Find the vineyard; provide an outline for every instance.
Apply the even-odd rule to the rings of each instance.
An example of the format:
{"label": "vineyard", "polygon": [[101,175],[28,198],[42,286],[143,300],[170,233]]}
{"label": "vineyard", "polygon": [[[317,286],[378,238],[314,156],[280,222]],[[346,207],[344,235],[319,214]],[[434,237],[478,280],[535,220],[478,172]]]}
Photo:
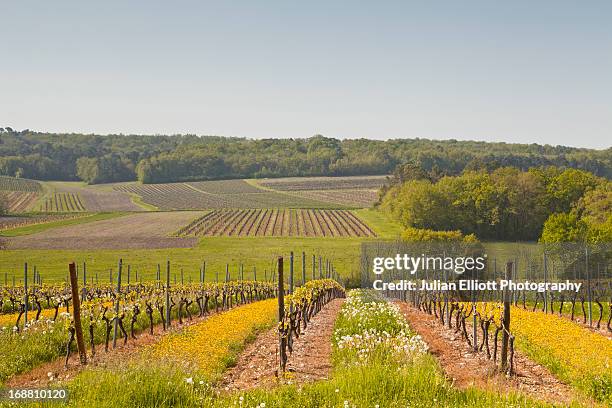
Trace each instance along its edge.
{"label": "vineyard", "polygon": [[251,209],[249,210],[215,210],[193,221],[188,225],[177,231],[177,236],[276,236],[331,237],[376,237],[374,231],[349,210],[335,210],[277,209]]}
{"label": "vineyard", "polygon": [[[405,313],[430,343],[446,342],[461,351],[461,357],[454,357],[463,368],[450,367],[450,375],[461,377],[467,382],[488,376],[487,370],[494,370],[527,385],[539,377],[543,393],[555,392],[569,398],[573,393],[565,384],[569,385],[580,391],[583,396],[605,403],[612,402],[612,371],[609,366],[612,361],[612,349],[609,344],[612,337],[612,299],[604,288],[609,287],[610,281],[590,281],[589,288],[577,293],[557,295],[551,292],[545,295],[544,308],[538,307],[537,294],[535,302],[530,305],[525,291],[504,291],[502,301],[487,301],[486,297],[477,301],[464,301],[471,296],[455,291],[449,293],[436,290],[402,291],[393,291],[387,294],[400,300]],[[596,305],[600,308],[592,323],[588,324],[585,303],[588,293],[593,293],[594,301],[587,304],[589,310]],[[513,266],[511,261],[506,268],[506,277],[512,274]],[[564,305],[571,310],[571,315],[563,315]],[[575,318],[579,312],[584,316],[581,324]],[[464,374],[472,365],[474,370],[471,375]],[[539,369],[535,371],[532,364],[541,365]],[[525,358],[532,359],[531,363],[525,365]],[[607,322],[602,323],[602,319],[607,312]],[[609,302],[602,300],[608,295]]]}
{"label": "vineyard", "polygon": [[55,192],[45,197],[40,205],[39,211],[44,212],[82,212],[86,210],[78,194],[59,192],[61,193]]}
{"label": "vineyard", "polygon": [[136,211],[143,211],[143,208],[133,203],[130,195],[123,192],[115,191],[109,188],[101,188],[98,186],[89,186],[76,182],[46,182],[46,186],[53,191],[57,193],[69,193],[78,196],[83,206],[90,212]]}
{"label": "vineyard", "polygon": [[[60,387],[70,390],[69,406],[246,406],[250,407],[383,406],[470,406],[607,406],[612,402],[612,303],[606,251],[589,247],[587,261],[571,262],[569,248],[537,254],[535,245],[500,247],[499,258],[516,258],[506,266],[506,276],[536,280],[540,270],[546,270],[545,279],[556,282],[569,278],[584,285],[580,291],[542,294],[516,290],[502,298],[491,294],[472,300],[466,293],[435,290],[405,291],[346,290],[344,286],[372,287],[359,269],[369,258],[365,248],[384,250],[383,242],[372,237],[396,238],[401,231],[373,209],[349,210],[372,205],[378,198],[375,188],[386,180],[383,176],[363,177],[207,181],[161,184],[124,183],[95,187],[74,183],[47,182],[39,215],[0,217],[4,248],[2,256],[4,286],[0,294],[0,383],[7,387]],[[41,191],[22,191],[10,197],[32,195],[31,203],[18,208],[31,208]],[[85,261],[65,276],[66,257]],[[290,250],[301,253],[294,262],[293,252],[284,261],[277,256]],[[503,277],[493,257],[493,280]],[[135,203],[150,210],[149,205],[166,211],[137,211]],[[402,242],[391,242],[393,253],[400,251]],[[386,281],[403,279],[395,270]],[[89,214],[90,207],[112,213]],[[142,197],[132,203],[128,195]]]}
{"label": "vineyard", "polygon": [[378,194],[377,190],[367,190],[363,189],[359,190],[347,189],[340,189],[336,190],[303,190],[292,193],[294,195],[306,198],[323,201],[349,207],[364,208],[372,207],[378,201]]}
{"label": "vineyard", "polygon": [[186,184],[200,191],[210,194],[239,194],[258,193],[262,193],[261,189],[240,179],[234,180],[226,180],[210,181],[190,182]]}
{"label": "vineyard", "polygon": [[23,179],[5,176],[0,176],[0,195],[2,195],[6,203],[8,212],[13,213],[19,213],[28,211],[34,204],[37,200],[42,189],[41,184],[33,180]]}
{"label": "vineyard", "polygon": [[40,183],[34,180],[25,179],[17,178],[6,176],[0,176],[0,190],[5,191],[13,191],[32,192],[34,193],[42,191],[42,187]]}
{"label": "vineyard", "polygon": [[258,184],[267,188],[282,191],[322,190],[357,189],[377,190],[385,184],[387,176],[350,176],[348,177],[310,177],[288,178],[269,179],[258,181]]}
{"label": "vineyard", "polygon": [[[214,270],[212,276],[203,262],[198,283],[177,278],[170,265],[158,265],[154,280],[143,282],[143,274],[119,262],[118,272],[110,271],[110,284],[100,284],[86,266],[71,272],[70,284],[44,285],[35,270],[29,287],[5,285],[0,297],[0,381],[9,386],[47,385],[60,384],[69,387],[74,403],[81,406],[99,405],[107,401],[109,389],[120,390],[112,402],[118,406],[135,400],[146,406],[164,404],[160,399],[170,395],[182,405],[198,401],[206,406],[305,406],[315,398],[366,406],[390,406],[398,402],[435,399],[447,406],[540,406],[542,399],[581,406],[610,399],[606,386],[611,379],[609,365],[612,356],[607,337],[587,330],[559,314],[545,314],[521,302],[521,294],[508,294],[508,302],[483,302],[474,304],[434,291],[376,293],[370,290],[352,290],[346,298],[333,267],[316,272],[313,256],[312,271],[307,273],[304,253],[301,269],[295,267],[292,253],[288,265],[280,257],[273,273],[246,278],[242,266],[236,274]],[[518,393],[500,394],[487,390],[464,391],[449,384],[429,350],[433,343],[434,353],[441,353],[442,369],[460,383],[484,376],[501,376],[497,379]],[[142,393],[139,388],[142,383],[165,390],[162,394]],[[124,350],[130,351],[111,366],[103,363]],[[377,393],[382,381],[395,388],[393,393]],[[253,346],[241,351],[237,346],[255,338]],[[95,362],[92,367],[79,365],[80,358]],[[558,302],[547,305],[552,311],[564,309]],[[82,349],[79,345],[78,327],[82,327]],[[443,352],[438,349],[444,342],[452,346]],[[80,308],[78,326],[74,315],[75,307]],[[511,325],[504,314],[507,309],[512,316]],[[236,368],[228,368],[228,361],[236,361]],[[285,388],[274,389],[274,384],[285,384]],[[445,353],[458,354],[450,360]]]}
{"label": "vineyard", "polygon": [[[176,324],[180,325],[214,313],[219,313],[237,306],[265,299],[274,295],[274,285],[264,282],[236,281],[175,286],[164,280],[149,284],[133,283],[122,286],[119,280],[116,286],[90,286],[79,293],[83,326],[88,335],[87,342],[89,353],[93,358],[97,353],[99,344],[106,351],[137,340],[138,333],[162,334]],[[67,365],[75,340],[74,317],[71,313],[74,303],[73,294],[69,286],[34,286],[28,290],[26,297],[24,288],[6,289],[3,295],[3,302],[18,303],[18,312],[0,316],[2,344],[2,351],[0,359],[0,382],[34,365],[59,357],[61,350],[67,352],[65,361]],[[27,336],[27,344],[45,353],[43,361],[38,355],[30,353],[21,340]],[[20,365],[11,364],[18,357]],[[31,310],[28,317],[26,309]]]}
{"label": "vineyard", "polygon": [[122,184],[114,186],[114,190],[135,194],[141,197],[144,202],[163,210],[211,209],[228,208],[265,208],[273,206],[291,208],[325,208],[333,205],[331,204],[307,198],[302,198],[286,194],[259,189],[241,180],[230,180],[226,181],[217,181],[190,183],[149,184],[144,185],[132,184]]}
{"label": "vineyard", "polygon": [[[70,265],[69,284],[45,286],[35,268],[27,286],[5,286],[0,295],[0,345],[0,382],[4,382],[33,367],[56,359],[66,367],[82,335],[86,342],[77,346],[82,358],[97,359],[101,350],[107,353],[131,343],[136,347],[141,337],[161,336],[153,346],[144,348],[143,353],[165,361],[175,358],[177,362],[193,361],[197,369],[217,371],[222,368],[233,341],[243,341],[254,328],[265,324],[270,328],[277,313],[276,302],[264,300],[282,293],[275,275],[270,274],[261,279],[245,280],[243,269],[233,278],[227,269],[220,282],[218,272],[213,282],[205,281],[205,263],[201,267],[199,283],[171,283],[171,265],[169,260],[163,271],[158,264],[155,281],[142,283],[142,276],[132,272],[119,261],[118,272],[110,275],[111,284],[101,284],[87,271],[85,263],[79,272],[74,264]],[[286,316],[295,335],[300,335],[295,321],[307,323],[331,297],[343,294],[342,288],[332,279],[314,279],[314,273],[311,281],[304,273],[301,278],[302,285],[287,301],[292,303]],[[289,277],[289,288],[293,291],[294,276],[292,272]],[[173,331],[174,327],[185,327],[181,332]],[[208,351],[203,352],[202,344],[207,344]],[[327,276],[336,276],[330,268]],[[30,353],[35,349],[43,354]],[[253,322],[245,320],[245,313]],[[88,348],[86,356],[82,347]],[[277,279],[284,277],[281,271]],[[80,290],[76,285],[82,281]]]}
{"label": "vineyard", "polygon": [[12,191],[8,192],[3,192],[6,199],[8,210],[9,212],[14,213],[25,212],[35,203],[39,196],[37,192]]}

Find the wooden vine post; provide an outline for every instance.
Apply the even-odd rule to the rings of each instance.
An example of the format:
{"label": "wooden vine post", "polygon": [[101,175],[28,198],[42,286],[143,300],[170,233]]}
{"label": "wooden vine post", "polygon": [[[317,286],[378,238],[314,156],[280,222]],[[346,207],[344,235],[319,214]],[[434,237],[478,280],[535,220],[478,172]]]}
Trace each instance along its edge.
{"label": "wooden vine post", "polygon": [[306,284],[306,256],[305,252],[302,252],[302,286]]}
{"label": "wooden vine post", "polygon": [[85,302],[87,293],[87,289],[86,287],[87,283],[86,272],[86,263],[84,260],[83,265],[83,280],[82,297],[82,301]]}
{"label": "wooden vine post", "polygon": [[316,257],[313,253],[312,258],[312,280],[315,280],[316,278]]}
{"label": "wooden vine post", "polygon": [[[474,352],[478,352],[478,331],[477,318],[476,314],[477,310],[476,304],[477,296],[476,292],[472,289],[472,307],[473,323],[472,321],[473,329],[473,348]],[[449,328],[450,326],[450,321],[449,323]]]}
{"label": "wooden vine post", "polygon": [[[503,295],[503,310],[502,333],[501,365],[502,371],[505,372],[508,366],[508,350],[510,334],[510,291],[507,289],[505,289]],[[508,280],[511,278],[513,266],[513,262],[507,262],[505,272],[505,279]]]}
{"label": "wooden vine post", "polygon": [[290,253],[290,266],[289,285],[289,294],[293,294],[294,284],[294,254],[292,250]]}
{"label": "wooden vine post", "polygon": [[589,325],[591,328],[593,324],[592,303],[591,277],[590,275],[589,262],[589,256],[588,247],[589,246],[585,245],[585,271],[587,283],[588,317]]}
{"label": "wooden vine post", "polygon": [[28,265],[26,262],[24,265],[24,304],[25,308],[24,317],[24,327],[27,325],[28,317],[29,302],[28,293]]}
{"label": "wooden vine post", "polygon": [[322,261],[322,258],[323,257],[319,256],[319,278],[322,279],[323,279]]}
{"label": "wooden vine post", "polygon": [[87,364],[87,359],[85,346],[82,329],[80,309],[80,303],[78,286],[76,269],[76,265],[73,261],[69,266],[70,281],[72,294],[73,311],[74,319],[74,326],[81,366]]}
{"label": "wooden vine post", "polygon": [[285,368],[287,357],[286,351],[287,341],[283,333],[284,331],[281,326],[283,323],[285,311],[284,298],[284,287],[283,264],[283,257],[278,257],[278,310],[279,332],[279,377],[285,370]]}
{"label": "wooden vine post", "polygon": [[115,303],[115,315],[114,319],[113,342],[113,349],[116,348],[116,342],[118,333],[119,325],[119,318],[120,300],[121,286],[122,264],[122,259],[120,259],[118,264],[117,287],[117,295]]}
{"label": "wooden vine post", "polygon": [[170,328],[171,324],[170,302],[170,262],[171,261],[167,260],[166,277],[166,289],[165,293],[166,313],[166,327]]}

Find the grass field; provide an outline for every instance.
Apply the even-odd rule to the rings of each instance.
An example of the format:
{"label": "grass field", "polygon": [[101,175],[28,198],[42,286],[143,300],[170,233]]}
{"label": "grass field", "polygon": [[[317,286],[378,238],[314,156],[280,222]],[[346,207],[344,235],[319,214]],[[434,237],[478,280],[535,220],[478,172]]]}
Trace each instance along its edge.
{"label": "grass field", "polygon": [[230,273],[235,279],[240,264],[244,262],[245,278],[253,277],[253,266],[257,268],[258,279],[264,278],[264,272],[270,277],[274,261],[279,254],[288,257],[291,250],[295,252],[297,270],[301,272],[301,251],[307,252],[307,272],[311,274],[312,264],[311,254],[332,259],[337,271],[345,278],[358,279],[359,250],[362,239],[354,238],[315,239],[311,238],[257,237],[212,237],[201,239],[197,247],[193,248],[100,250],[10,250],[0,251],[0,280],[3,273],[8,272],[9,281],[14,273],[18,279],[22,278],[23,262],[28,262],[31,267],[35,265],[46,282],[63,281],[66,276],[68,263],[74,261],[81,263],[85,261],[90,274],[98,273],[101,282],[108,281],[108,269],[116,270],[119,258],[123,259],[124,265],[131,265],[132,270],[138,270],[141,277],[145,280],[155,280],[157,264],[165,265],[167,259],[171,261],[172,274],[179,275],[182,267],[186,281],[190,278],[195,281],[199,279],[199,269],[203,261],[206,261],[206,280],[214,279],[218,271],[220,277],[225,276],[226,262],[230,267]]}
{"label": "grass field", "polygon": [[[353,286],[358,284],[360,277],[360,245],[374,238],[322,237],[222,237],[200,237],[196,246],[180,248],[172,247],[152,249],[118,247],[114,249],[11,249],[0,251],[0,280],[6,272],[9,281],[14,274],[17,280],[21,279],[24,262],[36,267],[47,282],[65,280],[68,262],[87,262],[89,272],[97,273],[101,282],[107,281],[109,268],[115,270],[119,259],[137,271],[143,280],[153,280],[156,275],[157,264],[164,265],[167,259],[171,261],[172,274],[179,276],[182,268],[185,280],[198,280],[201,263],[206,260],[206,279],[214,279],[217,272],[223,277],[228,263],[232,277],[237,275],[240,265],[244,265],[245,277],[253,277],[253,267],[257,268],[258,279],[274,270],[273,262],[279,254],[288,258],[290,251],[294,252],[297,275],[301,275],[301,252],[306,252],[306,272],[312,275],[312,255],[316,255],[316,266],[318,274],[318,257],[332,260],[335,268],[346,283]],[[52,241],[65,239],[62,226],[76,228],[83,222],[87,222],[79,231],[92,228],[92,233],[98,233],[92,221],[104,221],[105,225],[120,214],[101,214],[83,219],[67,220],[21,228],[5,233],[14,236],[44,232]],[[378,238],[397,239],[402,228],[375,210],[363,209],[354,211],[376,233]],[[116,219],[116,226],[108,228],[109,239],[133,241],[133,227],[123,221],[128,219],[123,217]],[[516,247],[515,243],[487,243],[486,247],[491,256],[500,259],[513,256]],[[195,213],[163,213],[159,216],[176,214],[188,225],[188,220],[196,217]],[[131,217],[154,216],[156,213],[144,213],[126,216]],[[38,239],[38,234],[24,238]],[[174,231],[169,227],[166,232]]]}
{"label": "grass field", "polygon": [[[192,248],[126,249],[12,249],[0,251],[0,280],[5,272],[11,280],[14,274],[18,281],[21,277],[24,263],[27,262],[32,268],[35,264],[45,282],[64,281],[68,263],[72,261],[87,262],[89,271],[93,274],[98,273],[100,281],[107,281],[108,269],[115,269],[119,259],[139,272],[144,280],[155,279],[157,264],[164,265],[167,259],[171,261],[173,273],[179,275],[182,267],[185,279],[199,280],[199,268],[204,260],[207,264],[207,279],[214,279],[217,272],[224,277],[226,264],[230,265],[230,273],[236,275],[240,264],[244,264],[246,278],[253,275],[253,267],[257,268],[259,280],[273,270],[273,261],[278,255],[289,256],[290,250],[295,252],[296,271],[301,274],[301,254],[303,250],[307,254],[306,269],[310,277],[312,273],[312,255],[316,255],[316,266],[318,275],[318,256],[332,260],[336,269],[344,279],[356,284],[359,277],[359,256],[361,243],[370,238],[282,237],[205,237],[199,239],[199,243]],[[365,220],[379,236],[392,238],[397,228],[394,224],[373,210],[358,210],[359,217]],[[46,231],[46,235],[60,237],[62,229],[51,229]],[[129,240],[129,223],[124,232]],[[125,224],[126,218],[119,218],[116,222]],[[137,216],[154,215],[156,213],[143,213]],[[114,234],[119,230],[115,229],[108,232]],[[187,218],[196,216],[185,213]],[[31,235],[32,239],[38,238],[37,235]],[[88,224],[92,229],[94,224]]]}
{"label": "grass field", "polygon": [[46,282],[62,282],[66,277],[68,263],[74,261],[79,263],[86,262],[91,277],[98,273],[99,282],[108,282],[110,269],[116,272],[118,260],[123,259],[124,265],[130,265],[133,271],[138,270],[140,277],[144,280],[155,280],[157,264],[164,266],[167,260],[171,261],[171,279],[180,279],[182,268],[185,281],[199,281],[199,270],[204,260],[206,263],[206,280],[215,280],[217,272],[221,280],[225,275],[226,264],[229,265],[230,277],[234,278],[238,276],[240,265],[243,264],[246,279],[254,278],[253,267],[257,269],[257,278],[270,277],[270,273],[275,271],[275,258],[282,255],[288,261],[290,252],[294,251],[296,279],[300,279],[302,270],[301,255],[303,250],[306,254],[306,269],[308,277],[312,276],[312,255],[316,256],[315,274],[318,274],[318,257],[331,260],[343,283],[352,287],[360,285],[360,254],[361,244],[367,240],[363,238],[310,238],[288,237],[207,237],[201,239],[196,248],[129,249],[117,250],[6,250],[0,252],[0,281],[6,271],[8,282],[14,274],[18,282],[23,277],[23,262],[28,262],[31,267],[35,265]]}

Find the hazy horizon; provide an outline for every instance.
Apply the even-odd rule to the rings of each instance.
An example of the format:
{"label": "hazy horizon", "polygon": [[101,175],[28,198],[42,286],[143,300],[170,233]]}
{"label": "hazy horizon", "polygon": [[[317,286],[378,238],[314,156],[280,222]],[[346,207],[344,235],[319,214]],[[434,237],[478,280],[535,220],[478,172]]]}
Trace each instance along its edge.
{"label": "hazy horizon", "polygon": [[0,67],[0,125],[43,132],[113,134],[182,134],[215,135],[255,138],[303,138],[318,134],[336,138],[463,140],[568,146],[603,149],[611,147],[612,133],[612,2],[593,1],[588,5],[554,1],[498,3],[479,1],[462,4],[447,2],[429,4],[386,1],[374,4],[313,2],[306,4],[271,1],[263,3],[239,2],[231,4],[205,1],[88,3],[67,1],[59,3],[5,3],[0,7],[4,18],[0,26],[2,63]]}

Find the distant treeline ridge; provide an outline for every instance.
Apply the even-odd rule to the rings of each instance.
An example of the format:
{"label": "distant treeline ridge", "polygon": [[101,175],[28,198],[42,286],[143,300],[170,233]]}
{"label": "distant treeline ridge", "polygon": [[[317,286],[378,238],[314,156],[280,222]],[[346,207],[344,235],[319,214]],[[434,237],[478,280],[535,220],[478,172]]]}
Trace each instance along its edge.
{"label": "distant treeline ridge", "polygon": [[144,183],[152,183],[237,178],[254,178],[300,176],[335,176],[389,174],[400,164],[413,163],[432,174],[445,175],[457,175],[466,170],[493,169],[510,166],[525,170],[532,167],[553,166],[586,170],[598,176],[612,179],[612,149],[599,150],[532,144],[516,144],[450,140],[438,141],[423,139],[396,139],[384,141],[364,139],[339,140],[318,135],[303,139],[253,139],[213,136],[177,135],[170,136],[65,134],[33,132],[28,130],[16,131],[7,127],[0,129],[0,174],[40,180],[82,180],[88,183],[99,183],[138,180]]}

